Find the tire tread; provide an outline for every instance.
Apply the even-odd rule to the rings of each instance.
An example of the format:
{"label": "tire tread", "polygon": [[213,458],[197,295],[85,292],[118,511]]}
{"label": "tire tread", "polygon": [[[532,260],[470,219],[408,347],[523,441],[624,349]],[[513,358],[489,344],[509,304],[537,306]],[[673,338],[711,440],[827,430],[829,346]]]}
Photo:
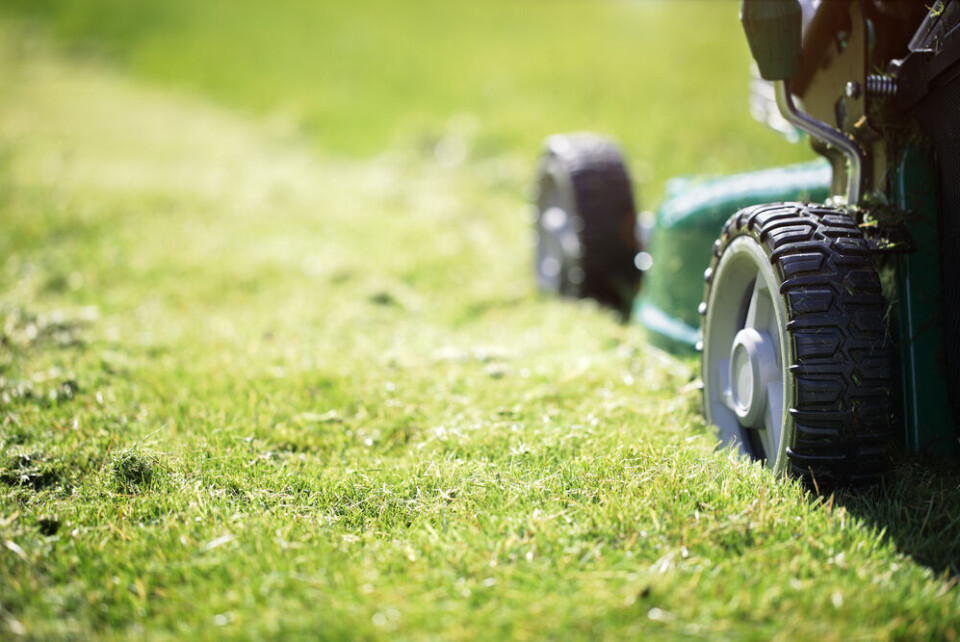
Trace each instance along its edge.
{"label": "tire tread", "polygon": [[543,172],[562,173],[569,184],[573,213],[582,221],[579,236],[581,247],[580,265],[584,276],[583,282],[566,293],[581,297],[592,298],[619,311],[625,318],[629,315],[633,300],[639,287],[641,274],[633,262],[640,249],[635,233],[636,208],[630,179],[622,153],[611,140],[591,134],[555,136],[548,140]]}
{"label": "tire tread", "polygon": [[[785,203],[750,207],[736,213],[726,222],[710,266],[714,271],[725,247],[735,238],[747,234],[763,245],[782,282],[781,293],[788,313],[787,334],[792,347],[788,371],[795,381],[796,399],[789,400],[789,414],[796,427],[794,443],[787,448],[792,473],[818,488],[876,482],[888,466],[888,450],[895,421],[895,404],[891,396],[893,365],[880,282],[867,245],[854,220],[842,210],[816,205]],[[704,301],[709,301],[710,282],[706,284]]]}

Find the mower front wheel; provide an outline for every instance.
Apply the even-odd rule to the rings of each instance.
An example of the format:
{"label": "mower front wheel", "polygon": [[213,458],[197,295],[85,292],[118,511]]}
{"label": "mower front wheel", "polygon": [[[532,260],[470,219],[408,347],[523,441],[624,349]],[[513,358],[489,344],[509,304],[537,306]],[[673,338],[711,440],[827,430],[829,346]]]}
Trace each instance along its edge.
{"label": "mower front wheel", "polygon": [[738,211],[725,225],[706,273],[705,302],[701,304],[703,341],[702,366],[704,410],[708,421],[718,427],[721,438],[779,473],[796,475],[819,487],[874,482],[885,468],[893,418],[891,349],[887,341],[885,305],[878,276],[865,241],[855,221],[843,210],[786,203],[758,206]]}

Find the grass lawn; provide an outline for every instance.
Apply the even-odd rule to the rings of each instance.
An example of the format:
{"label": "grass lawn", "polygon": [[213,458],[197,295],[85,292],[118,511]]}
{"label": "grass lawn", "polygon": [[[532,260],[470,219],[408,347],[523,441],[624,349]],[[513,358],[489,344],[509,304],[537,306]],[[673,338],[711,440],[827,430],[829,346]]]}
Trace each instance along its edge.
{"label": "grass lawn", "polygon": [[642,190],[653,202],[672,173],[732,171],[810,157],[749,120],[746,111],[746,51],[731,2],[357,2],[226,3],[10,0],[0,17],[0,638],[541,638],[954,639],[960,615],[960,474],[903,458],[881,487],[820,498],[716,446],[698,410],[695,365],[646,346],[643,333],[587,303],[555,302],[535,295],[527,192],[540,139],[554,131],[594,128],[620,136]]}

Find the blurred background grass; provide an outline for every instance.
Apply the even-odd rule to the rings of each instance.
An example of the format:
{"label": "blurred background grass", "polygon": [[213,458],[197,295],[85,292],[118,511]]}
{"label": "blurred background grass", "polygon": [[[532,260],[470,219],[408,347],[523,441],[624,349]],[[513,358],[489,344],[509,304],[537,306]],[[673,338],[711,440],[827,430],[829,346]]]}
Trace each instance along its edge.
{"label": "blurred background grass", "polygon": [[195,90],[265,118],[283,132],[308,138],[315,146],[330,153],[365,158],[399,146],[432,150],[439,141],[452,137],[456,151],[473,159],[518,152],[532,159],[545,135],[562,131],[595,130],[618,137],[631,159],[636,182],[655,197],[670,175],[744,170],[811,157],[805,146],[791,146],[749,118],[747,107],[749,54],[737,19],[738,3],[732,0],[617,0],[605,1],[488,0],[480,2],[358,0],[350,3],[291,0],[270,4],[249,0],[195,2],[188,0],[5,0],[5,11],[41,19],[79,54],[104,55],[135,74],[167,86]]}

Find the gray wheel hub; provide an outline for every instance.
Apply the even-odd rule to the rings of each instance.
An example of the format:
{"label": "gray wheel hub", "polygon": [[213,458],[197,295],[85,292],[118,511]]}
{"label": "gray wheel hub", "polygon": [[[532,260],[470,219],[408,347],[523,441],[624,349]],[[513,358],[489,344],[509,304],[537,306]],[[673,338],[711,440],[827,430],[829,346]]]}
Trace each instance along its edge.
{"label": "gray wheel hub", "polygon": [[768,397],[765,382],[777,379],[776,354],[769,334],[759,332],[753,328],[744,328],[737,333],[731,349],[729,380],[731,384],[727,401],[730,408],[737,415],[742,425],[755,426],[761,420],[768,405]]}

